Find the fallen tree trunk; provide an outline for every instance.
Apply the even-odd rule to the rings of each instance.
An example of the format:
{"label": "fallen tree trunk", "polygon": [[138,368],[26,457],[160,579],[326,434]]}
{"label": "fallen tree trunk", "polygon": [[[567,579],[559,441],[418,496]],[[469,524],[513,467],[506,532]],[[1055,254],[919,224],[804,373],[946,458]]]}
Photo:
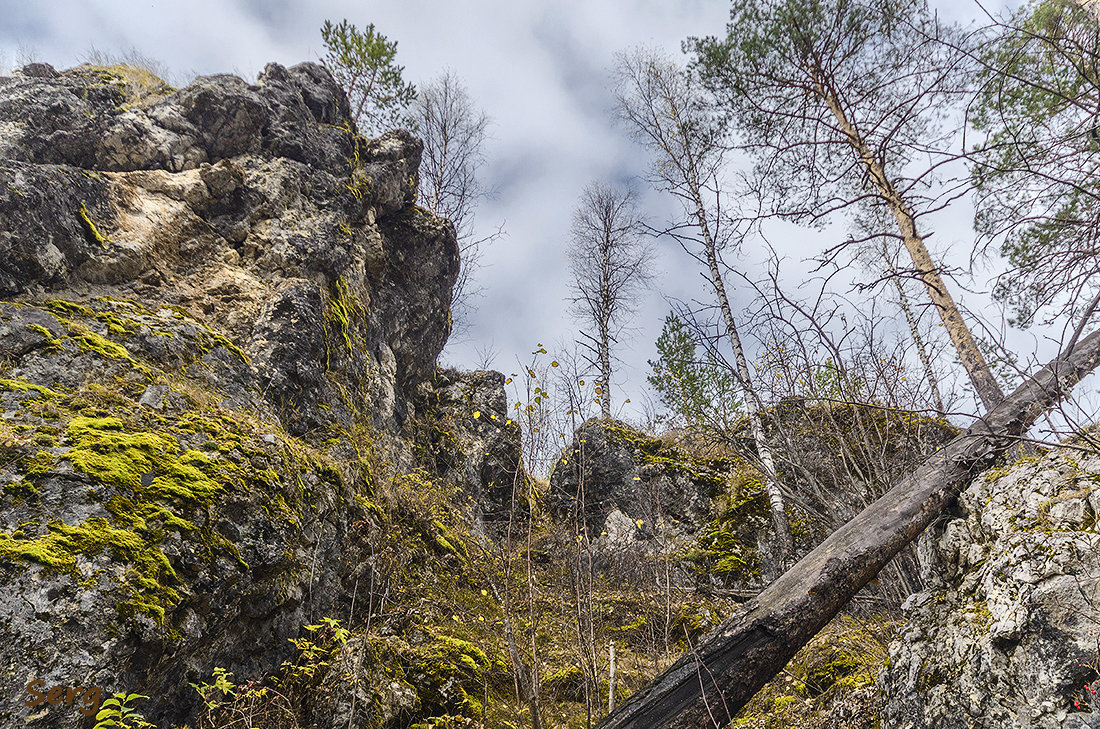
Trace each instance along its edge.
{"label": "fallen tree trunk", "polygon": [[1043,412],[1064,397],[1074,384],[1100,364],[1100,332],[1094,332],[1043,368],[971,428],[924,461],[921,466],[835,533],[712,632],[704,641],[618,707],[599,725],[599,729],[695,729],[725,726],[742,707],[902,549],[921,533],[975,474],[988,467],[1023,435]]}

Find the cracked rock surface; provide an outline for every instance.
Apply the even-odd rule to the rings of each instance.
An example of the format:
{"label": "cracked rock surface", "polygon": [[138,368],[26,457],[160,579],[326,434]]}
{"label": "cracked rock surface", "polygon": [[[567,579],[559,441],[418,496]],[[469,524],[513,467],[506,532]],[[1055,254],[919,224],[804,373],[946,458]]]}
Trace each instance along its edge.
{"label": "cracked rock surface", "polygon": [[930,529],[921,539],[920,552],[926,591],[912,595],[903,606],[909,620],[890,649],[890,661],[879,683],[884,697],[882,726],[899,729],[1029,728],[1056,729],[1100,726],[1100,709],[1094,706],[1092,714],[1079,711],[1073,701],[1089,704],[1084,686],[1096,681],[1100,646],[1100,539],[1095,527],[1100,493],[1095,487],[1100,469],[1100,456],[1063,448],[980,476],[961,494],[956,514]]}

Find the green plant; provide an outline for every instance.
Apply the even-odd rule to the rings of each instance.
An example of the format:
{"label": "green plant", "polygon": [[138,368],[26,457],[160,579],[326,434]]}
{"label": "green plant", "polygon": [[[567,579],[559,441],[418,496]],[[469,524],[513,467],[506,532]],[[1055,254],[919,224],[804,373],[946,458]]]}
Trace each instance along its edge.
{"label": "green plant", "polygon": [[347,94],[354,119],[363,133],[376,134],[398,125],[405,110],[416,97],[416,88],[402,79],[403,67],[394,63],[397,47],[397,41],[391,42],[370,23],[362,31],[345,19],[336,25],[326,20],[322,26],[321,33],[326,52],[323,62]]}
{"label": "green plant", "polygon": [[293,638],[289,639],[299,651],[299,655],[295,661],[286,661],[283,665],[286,672],[286,680],[293,683],[308,679],[313,679],[320,670],[330,665],[332,659],[345,649],[350,632],[341,626],[338,619],[323,617],[320,623],[304,626],[306,630],[316,635],[316,641],[311,637]]}
{"label": "green plant", "polygon": [[[200,685],[193,683],[189,683],[199,694],[208,713],[213,711],[226,702],[226,696],[230,702],[236,697],[236,684],[231,681],[232,673],[221,667],[215,667],[212,676],[214,683],[204,683]],[[220,697],[213,694],[216,690],[222,692]]]}
{"label": "green plant", "polygon": [[106,729],[111,726],[120,729],[139,729],[155,726],[146,720],[144,716],[133,708],[130,703],[138,699],[149,698],[145,695],[134,693],[116,692],[111,697],[104,701],[96,717],[96,723],[93,729]]}
{"label": "green plant", "polygon": [[673,312],[666,316],[662,331],[656,343],[658,359],[647,361],[652,371],[646,379],[657,394],[660,401],[675,419],[681,419],[687,426],[699,428],[709,425],[727,429],[740,414],[741,408],[738,385],[732,371],[724,367],[710,351],[701,359],[697,351],[698,339],[687,324]]}

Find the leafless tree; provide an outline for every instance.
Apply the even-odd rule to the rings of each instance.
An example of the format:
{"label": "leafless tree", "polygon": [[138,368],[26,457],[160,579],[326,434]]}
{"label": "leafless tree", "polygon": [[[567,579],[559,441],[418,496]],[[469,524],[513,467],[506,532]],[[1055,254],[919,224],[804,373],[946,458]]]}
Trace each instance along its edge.
{"label": "leafless tree", "polygon": [[481,290],[473,281],[479,268],[484,246],[502,234],[502,227],[488,235],[479,235],[474,225],[474,214],[478,204],[489,194],[478,175],[485,162],[483,148],[491,121],[487,114],[477,106],[455,72],[448,70],[421,86],[418,96],[411,106],[408,121],[422,139],[424,146],[420,170],[419,204],[453,223],[460,249],[461,268],[451,296],[452,315],[460,332]]}
{"label": "leafless tree", "polygon": [[723,194],[719,176],[724,164],[723,128],[710,101],[683,68],[653,49],[638,48],[618,56],[616,79],[617,113],[635,139],[655,154],[650,179],[657,187],[674,195],[682,204],[687,221],[664,232],[676,238],[686,252],[705,266],[719,306],[727,337],[734,352],[735,368],[762,468],[780,550],[787,555],[793,545],[771,447],[765,436],[760,413],[762,404],[753,385],[753,380],[723,279],[720,253],[739,233],[722,212]]}
{"label": "leafless tree", "polygon": [[1069,343],[1058,358],[1040,370],[968,431],[961,434],[854,518],[714,630],[707,639],[634,694],[599,725],[603,729],[683,729],[702,726],[725,727],[741,707],[864,586],[879,573],[883,566],[927,527],[976,474],[996,461],[1032,424],[1040,414],[1067,395],[1074,384],[1100,364],[1100,331]]}
{"label": "leafless tree", "polygon": [[599,373],[598,394],[602,417],[610,418],[612,414],[611,394],[613,349],[636,305],[639,294],[653,277],[653,251],[642,235],[641,220],[635,208],[633,192],[595,182],[585,188],[573,216],[569,254],[570,270],[573,278],[572,297],[573,313],[582,325],[581,333],[589,362]]}

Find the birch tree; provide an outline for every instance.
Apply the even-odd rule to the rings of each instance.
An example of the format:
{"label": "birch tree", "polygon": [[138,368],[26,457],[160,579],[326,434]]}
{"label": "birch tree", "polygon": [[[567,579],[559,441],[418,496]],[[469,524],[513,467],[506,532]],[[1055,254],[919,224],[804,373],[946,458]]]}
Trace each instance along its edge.
{"label": "birch tree", "polygon": [[685,215],[685,223],[669,230],[691,256],[704,266],[722,317],[726,335],[734,354],[735,370],[765,482],[779,547],[784,556],[791,552],[792,540],[772,450],[766,439],[761,414],[762,404],[757,394],[722,272],[720,252],[734,240],[735,231],[721,214],[722,194],[719,175],[724,163],[723,128],[710,101],[684,70],[655,50],[640,48],[618,55],[616,75],[617,114],[634,138],[654,154],[650,181],[679,200]]}
{"label": "birch tree", "polygon": [[652,277],[652,251],[642,237],[641,220],[636,210],[632,192],[611,187],[597,182],[586,187],[573,216],[571,233],[572,237],[568,255],[573,282],[572,309],[582,327],[580,332],[589,363],[599,372],[600,381],[596,393],[604,419],[612,416],[611,388],[613,351],[641,292]]}
{"label": "birch tree", "polygon": [[451,221],[455,228],[461,263],[459,275],[452,290],[451,305],[455,331],[462,331],[474,299],[481,293],[473,277],[479,268],[483,246],[501,234],[500,230],[486,236],[479,236],[474,227],[474,216],[478,203],[489,195],[478,174],[486,161],[483,151],[490,123],[488,115],[478,107],[454,71],[446,71],[422,86],[416,99],[411,105],[407,121],[424,143],[419,174],[418,203],[434,213]]}

